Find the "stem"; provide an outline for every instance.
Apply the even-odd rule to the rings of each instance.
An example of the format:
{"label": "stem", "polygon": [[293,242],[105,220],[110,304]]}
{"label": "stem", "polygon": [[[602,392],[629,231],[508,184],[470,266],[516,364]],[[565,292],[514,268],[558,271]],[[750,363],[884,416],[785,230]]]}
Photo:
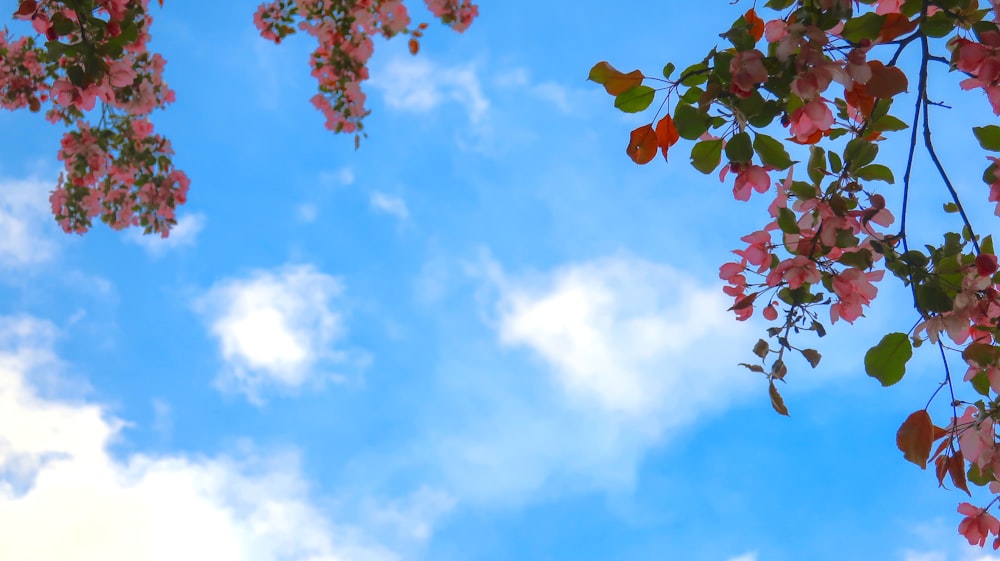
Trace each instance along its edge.
{"label": "stem", "polygon": [[929,102],[926,91],[926,82],[927,62],[930,58],[929,47],[927,37],[921,33],[922,60],[920,77],[921,83],[918,93],[918,101],[923,105],[923,136],[924,144],[938,172],[958,210],[964,224],[968,230],[971,241],[977,255],[981,252],[971,223],[956,191],[937,155],[932,143],[929,122]]}

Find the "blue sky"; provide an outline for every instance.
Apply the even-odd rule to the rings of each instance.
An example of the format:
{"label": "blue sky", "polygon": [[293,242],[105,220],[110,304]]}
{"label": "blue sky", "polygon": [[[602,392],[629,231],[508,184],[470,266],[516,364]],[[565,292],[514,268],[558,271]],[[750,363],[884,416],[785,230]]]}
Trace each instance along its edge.
{"label": "blue sky", "polygon": [[[250,20],[255,3],[172,0],[154,10],[153,47],[168,59],[166,75],[179,100],[155,122],[173,140],[176,164],[193,179],[190,198],[169,241],[98,229],[82,237],[62,235],[48,213],[47,193],[55,185],[59,130],[33,114],[0,113],[0,130],[8,132],[0,158],[0,555],[6,559],[281,561],[635,560],[752,561],[878,559],[909,561],[987,561],[999,559],[969,548],[956,531],[959,494],[935,488],[933,475],[904,462],[893,441],[899,422],[925,402],[941,373],[936,355],[920,352],[902,384],[886,390],[863,374],[862,353],[883,334],[915,323],[904,294],[887,279],[876,307],[850,330],[838,325],[817,346],[825,356],[818,371],[796,362],[784,392],[792,418],[772,413],[763,382],[739,367],[766,326],[733,321],[716,274],[742,236],[761,227],[762,201],[733,202],[731,187],[687,168],[683,146],[671,163],[637,167],[623,153],[628,132],[643,120],[616,112],[601,88],[584,80],[599,59],[656,74],[666,61],[693,62],[749,4],[648,2],[483,2],[480,19],[462,36],[435,25],[413,58],[401,41],[377,43],[368,90],[371,114],[361,149],[325,130],[312,105],[306,36],[275,46],[258,38]],[[983,234],[996,230],[969,127],[988,114],[980,95],[943,89],[957,108],[939,119],[944,158],[971,165],[953,171]],[[913,210],[931,240],[940,226],[938,185],[927,180],[928,203]],[[890,165],[900,166],[898,146],[883,148]]]}

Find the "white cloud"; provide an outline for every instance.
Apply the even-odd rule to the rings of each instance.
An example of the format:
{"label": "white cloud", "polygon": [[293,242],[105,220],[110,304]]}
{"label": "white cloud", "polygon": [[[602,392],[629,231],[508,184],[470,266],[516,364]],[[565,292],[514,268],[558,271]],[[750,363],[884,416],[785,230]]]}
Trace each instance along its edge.
{"label": "white cloud", "polygon": [[311,381],[318,382],[326,378],[319,369],[325,363],[345,360],[345,354],[332,348],[333,344],[343,334],[342,317],[332,307],[332,300],[342,293],[343,285],[338,279],[317,271],[310,265],[284,267],[273,271],[256,271],[243,278],[222,280],[195,302],[195,309],[204,316],[212,333],[218,340],[226,368],[217,381],[220,388],[243,393],[252,401],[260,403],[262,391],[272,387],[284,390],[294,390]]}
{"label": "white cloud", "polygon": [[728,561],[757,561],[758,557],[756,553],[748,553],[731,559]]}
{"label": "white cloud", "polygon": [[667,435],[692,425],[756,390],[759,395],[761,381],[737,366],[752,346],[754,333],[725,312],[729,304],[714,282],[704,285],[673,268],[630,257],[615,257],[565,266],[543,274],[512,277],[491,261],[483,269],[497,293],[490,314],[499,342],[508,349],[527,351],[539,368],[507,367],[499,372],[489,359],[469,364],[467,358],[445,375],[445,384],[457,387],[458,411],[447,411],[429,447],[458,497],[475,502],[520,502],[548,494],[592,490],[627,490],[633,485],[636,469],[648,449],[663,444]]}
{"label": "white cloud", "polygon": [[55,329],[45,321],[23,318],[0,318],[0,521],[5,536],[0,542],[0,558],[27,561],[75,560],[84,561],[391,561],[400,557],[374,541],[362,527],[334,523],[309,498],[310,490],[300,474],[296,454],[288,452],[209,457],[131,455],[121,460],[108,453],[108,444],[118,438],[124,423],[96,404],[41,396],[36,384],[61,366],[50,350]]}
{"label": "white cloud", "polygon": [[372,208],[391,215],[403,220],[407,219],[409,215],[409,211],[405,201],[401,198],[379,192],[373,192],[370,197],[370,204]]}
{"label": "white cloud", "polygon": [[55,238],[61,234],[52,217],[48,197],[50,192],[55,186],[55,180],[47,181],[34,178],[16,180],[0,178],[0,267],[19,268],[42,264],[52,259],[58,250]]}
{"label": "white cloud", "polygon": [[533,83],[527,70],[522,68],[517,68],[497,75],[495,82],[498,86],[510,89],[516,89],[520,95],[528,94],[550,103],[566,114],[572,111],[572,105],[570,101],[570,91],[564,86],[551,82]]}
{"label": "white cloud", "polygon": [[304,203],[297,206],[297,216],[300,221],[304,223],[310,223],[315,221],[318,215],[318,207],[314,204]]}
{"label": "white cloud", "polygon": [[368,516],[374,524],[391,527],[394,533],[408,540],[416,542],[425,542],[430,539],[433,531],[433,525],[439,518],[453,509],[457,503],[456,499],[443,491],[423,486],[405,498],[382,504],[372,502],[368,506]]}
{"label": "white cloud", "polygon": [[125,239],[139,246],[151,256],[158,257],[169,251],[182,247],[190,247],[195,245],[199,234],[204,228],[207,219],[202,213],[187,213],[178,217],[177,225],[171,230],[167,239],[157,234],[144,235],[140,228],[130,228],[127,232]]}
{"label": "white cloud", "polygon": [[353,171],[350,167],[345,167],[331,171],[327,171],[320,173],[319,179],[321,184],[328,187],[343,186],[347,186],[353,184],[356,179],[355,173]]}
{"label": "white cloud", "polygon": [[741,330],[725,310],[729,307],[722,292],[668,267],[632,258],[614,258],[560,268],[537,282],[501,281],[498,332],[503,344],[528,348],[546,362],[559,385],[571,396],[608,413],[638,418],[654,417],[669,425],[690,421],[717,402],[729,402],[734,377],[744,377],[733,363],[720,362],[716,345]]}
{"label": "white cloud", "polygon": [[464,107],[472,123],[479,123],[485,116],[489,108],[489,102],[483,94],[480,81],[473,67],[446,67],[434,64],[427,57],[405,58],[397,57],[372,73],[372,85],[383,90],[385,103],[391,107],[400,110],[421,113],[432,110],[446,101],[454,101]]}

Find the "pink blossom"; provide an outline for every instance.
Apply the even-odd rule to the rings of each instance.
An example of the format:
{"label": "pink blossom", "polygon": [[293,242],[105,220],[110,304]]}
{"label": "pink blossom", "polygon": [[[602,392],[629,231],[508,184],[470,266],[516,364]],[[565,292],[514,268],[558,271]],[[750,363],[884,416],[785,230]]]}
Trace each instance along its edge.
{"label": "pink blossom", "polygon": [[770,187],[770,178],[765,168],[757,165],[751,165],[739,172],[734,183],[733,194],[736,199],[742,201],[749,201],[752,189],[760,193],[764,193],[768,191]]}
{"label": "pink blossom", "polygon": [[798,141],[805,142],[818,131],[823,132],[828,131],[834,122],[834,115],[822,98],[817,98],[806,103],[794,111],[790,117],[790,131]]}
{"label": "pink blossom", "polygon": [[958,529],[959,533],[966,537],[970,545],[978,545],[983,548],[990,535],[1000,535],[1000,521],[984,509],[976,507],[970,503],[964,502],[958,506],[958,512],[966,517],[960,523]]}
{"label": "pink blossom", "polygon": [[822,278],[817,268],[815,262],[803,256],[796,256],[782,262],[766,276],[766,281],[769,286],[774,287],[779,285],[783,281],[787,282],[789,287],[794,290],[805,284],[813,284],[817,282]]}

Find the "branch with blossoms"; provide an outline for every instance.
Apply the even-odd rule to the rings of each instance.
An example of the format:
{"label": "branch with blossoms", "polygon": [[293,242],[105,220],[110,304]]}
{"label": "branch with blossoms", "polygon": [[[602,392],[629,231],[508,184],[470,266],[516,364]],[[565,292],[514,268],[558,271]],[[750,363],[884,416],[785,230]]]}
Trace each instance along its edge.
{"label": "branch with blossoms", "polygon": [[[149,0],[19,0],[13,19],[29,22],[36,36],[15,37],[8,29],[0,29],[0,107],[10,110],[44,111],[48,121],[68,127],[57,155],[65,167],[50,197],[53,214],[64,231],[84,234],[98,219],[116,230],[136,226],[165,237],[176,224],[175,208],[186,201],[190,182],[185,173],[173,167],[171,142],[154,131],[150,113],[173,102],[176,96],[163,79],[165,59],[147,48],[152,18],[148,12]],[[426,24],[410,29],[410,16],[402,0],[281,0],[261,5],[253,17],[263,37],[277,42],[300,29],[314,36],[319,44],[310,59],[312,74],[319,82],[319,92],[311,101],[325,115],[327,127],[336,132],[355,133],[356,147],[367,110],[361,85],[368,77],[367,65],[373,50],[372,36],[409,35],[409,50],[416,55]],[[478,14],[478,7],[469,0],[425,0],[433,15],[457,31],[464,31]]]}
{"label": "branch with blossoms", "polygon": [[[959,530],[972,544],[1000,546],[1000,522],[989,512],[1000,500],[1000,439],[995,429],[1000,419],[1000,273],[991,237],[979,238],[933,144],[931,111],[942,105],[926,95],[931,63],[965,74],[961,89],[983,91],[994,114],[1000,113],[1000,2],[969,0],[768,0],[763,6],[774,14],[766,22],[752,7],[720,35],[727,43],[673,77],[677,67],[667,63],[661,77],[617,70],[607,62],[596,63],[588,76],[615,98],[615,107],[630,114],[647,110],[660,95],[663,99],[651,122],[631,131],[625,153],[639,165],[664,157],[683,139],[691,141],[690,165],[707,175],[720,168],[720,181],[731,181],[734,199],[746,201],[756,194],[769,198],[768,213],[761,228],[741,238],[746,245],[733,251],[737,258],[719,270],[737,320],[745,321],[758,312],[773,325],[752,349],[759,361],[741,365],[765,378],[774,410],[786,416],[789,411],[775,384],[786,380],[788,352],[800,353],[814,369],[822,359],[819,352],[796,342],[806,332],[825,335],[825,321],[855,323],[870,306],[887,271],[909,288],[917,318],[907,332],[889,333],[865,354],[865,371],[887,387],[901,381],[914,349],[926,343],[939,347],[945,375],[924,407],[908,417],[897,433],[897,445],[906,459],[924,468],[932,462],[940,486],[947,480],[971,496],[969,481],[996,495],[984,508],[962,503]],[[907,230],[914,162],[921,150],[932,163],[950,201],[943,209],[959,217],[959,230],[942,232],[943,243],[913,249]],[[892,169],[877,160],[881,143],[910,128],[899,209],[887,209],[885,190],[897,181]],[[912,87],[898,61],[906,50],[918,49],[914,106],[907,122],[891,113],[895,99]],[[1000,212],[1000,157],[988,156],[985,198]],[[974,126],[972,132],[985,150],[1000,153],[1000,125]],[[939,395],[947,395],[951,421],[942,428],[934,424],[927,409]],[[968,367],[958,392],[949,368],[949,354],[960,356]],[[804,161],[792,161],[788,146],[808,147]]]}
{"label": "branch with blossoms", "polygon": [[[359,146],[364,117],[368,115],[362,83],[369,78],[367,66],[374,49],[372,37],[379,35],[390,38],[400,34],[409,35],[409,50],[413,55],[419,51],[419,40],[429,25],[422,23],[412,30],[409,12],[402,0],[278,0],[260,5],[254,16],[254,22],[263,38],[279,43],[298,29],[316,38],[317,46],[310,56],[311,74],[318,81],[319,91],[311,100],[312,104],[325,115],[327,128],[334,132],[355,133],[355,146]],[[469,0],[426,0],[427,6],[434,16],[457,31],[463,32],[478,14],[478,7]]]}
{"label": "branch with blossoms", "polygon": [[[148,114],[174,101],[174,93],[163,80],[164,58],[147,50],[151,21],[145,0],[21,0],[13,18],[30,22],[35,32],[46,41],[41,45],[32,37],[13,38],[7,30],[0,31],[0,106],[11,111],[25,107],[37,113],[47,101],[46,119],[67,126],[58,156],[65,168],[50,198],[53,214],[64,231],[83,234],[98,218],[116,230],[138,225],[148,233],[158,233],[165,237],[175,223],[174,208],[185,201],[189,182],[185,174],[172,166],[170,141],[155,133]],[[100,120],[96,125],[87,121],[86,116],[100,104]]]}

